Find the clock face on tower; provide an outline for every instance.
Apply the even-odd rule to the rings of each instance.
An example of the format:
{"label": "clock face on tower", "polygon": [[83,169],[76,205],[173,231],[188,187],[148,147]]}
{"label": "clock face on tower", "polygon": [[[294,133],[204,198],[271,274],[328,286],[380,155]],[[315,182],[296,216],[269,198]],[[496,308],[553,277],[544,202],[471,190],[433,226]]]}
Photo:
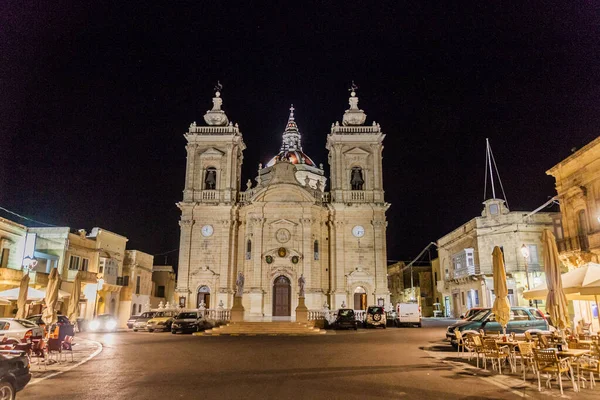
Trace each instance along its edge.
{"label": "clock face on tower", "polygon": [[359,225],[353,227],[352,232],[353,235],[358,238],[363,237],[365,233],[365,231],[363,227]]}
{"label": "clock face on tower", "polygon": [[204,237],[208,237],[212,235],[213,233],[213,227],[210,225],[205,225],[201,228],[201,232]]}

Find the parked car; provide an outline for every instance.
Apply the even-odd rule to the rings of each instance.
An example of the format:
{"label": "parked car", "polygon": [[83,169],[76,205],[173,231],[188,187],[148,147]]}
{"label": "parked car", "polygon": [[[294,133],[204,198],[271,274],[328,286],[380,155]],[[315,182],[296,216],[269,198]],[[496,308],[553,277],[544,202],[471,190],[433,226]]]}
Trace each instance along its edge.
{"label": "parked car", "polygon": [[131,315],[129,319],[126,324],[127,326],[127,328],[132,329],[136,320],[142,316],[140,315]]}
{"label": "parked car", "polygon": [[478,307],[472,307],[474,308],[470,308],[466,313],[461,315],[460,318],[463,319],[467,319],[473,316],[482,310],[486,310],[484,308]]}
{"label": "parked car", "polygon": [[27,343],[32,339],[43,338],[43,330],[33,322],[24,319],[6,318],[2,318],[0,321],[0,342],[3,344],[8,344]]}
{"label": "parked car", "polygon": [[336,319],[332,325],[334,329],[338,329],[342,328],[351,329],[357,330],[358,321],[356,321],[356,317],[353,309],[339,309],[337,312]]}
{"label": "parked car", "polygon": [[157,312],[151,311],[147,311],[149,312],[143,312],[136,320],[133,324],[133,331],[136,332],[140,330],[146,330],[147,328],[147,322],[153,318],[156,313]]}
{"label": "parked car", "polygon": [[[543,313],[538,309],[531,307],[511,307],[511,316],[506,328],[506,333],[523,333],[526,331],[549,331],[550,327]],[[447,328],[446,337],[450,341],[453,346],[457,347],[456,336],[453,330],[457,329],[462,333],[469,331],[477,332],[481,329],[487,332],[491,331],[502,332],[502,328],[496,320],[491,308],[486,308],[476,314],[468,320],[461,320],[452,325]]]}
{"label": "parked car", "polygon": [[24,351],[3,351],[0,355],[0,393],[2,399],[15,399],[16,395],[16,392],[21,391],[31,379],[30,366],[30,360]]}
{"label": "parked car", "polygon": [[387,321],[386,314],[382,306],[369,306],[366,311],[366,315],[364,324],[366,328],[380,326],[385,329]]}
{"label": "parked car", "polygon": [[195,311],[184,311],[179,313],[173,320],[171,326],[171,333],[175,334],[179,332],[184,333],[189,333],[193,332],[202,331],[212,328],[212,324],[204,318],[204,314],[199,312],[194,310]]}
{"label": "parked car", "polygon": [[396,311],[398,318],[398,326],[405,325],[421,327],[421,306],[417,303],[398,303],[396,307]]}
{"label": "parked car", "polygon": [[172,323],[174,318],[177,314],[177,311],[173,310],[166,310],[162,311],[157,311],[154,317],[147,322],[147,328],[148,332],[152,332],[160,330],[163,331],[170,331]]}
{"label": "parked car", "polygon": [[88,325],[88,329],[93,332],[114,332],[117,330],[118,322],[116,318],[110,314],[101,314],[92,319]]}

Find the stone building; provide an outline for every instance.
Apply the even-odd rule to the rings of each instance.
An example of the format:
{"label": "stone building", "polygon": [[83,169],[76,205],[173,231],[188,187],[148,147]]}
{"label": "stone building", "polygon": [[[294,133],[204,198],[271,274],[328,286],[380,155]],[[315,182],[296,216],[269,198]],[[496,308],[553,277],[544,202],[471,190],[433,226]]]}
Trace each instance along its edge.
{"label": "stone building", "polygon": [[[492,251],[495,246],[499,246],[503,251],[506,269],[510,304],[514,306],[530,304],[522,296],[523,291],[536,286],[544,281],[541,234],[544,228],[552,229],[557,213],[544,213],[510,212],[503,199],[490,199],[485,201],[481,217],[476,217],[441,238],[437,241],[440,264],[440,275],[437,288],[444,298],[442,305],[447,315],[457,317],[473,307],[492,307],[494,298],[493,285]],[[529,256],[526,260],[520,251],[524,245],[529,249]]]}
{"label": "stone building", "polygon": [[124,260],[122,277],[118,283],[123,286],[120,292],[120,302],[119,325],[123,327],[131,315],[139,315],[144,308],[149,308],[151,303],[150,298],[152,291],[152,273],[154,257],[152,255],[136,250],[126,250]]}
{"label": "stone building", "polygon": [[[176,305],[175,300],[176,275],[172,266],[168,265],[154,265],[152,268],[152,287],[150,301],[152,308],[156,308],[161,302],[166,306],[167,303],[174,306]],[[201,289],[198,293],[204,293]],[[182,304],[182,308],[186,306]]]}
{"label": "stone building", "polygon": [[239,126],[230,122],[221,107],[223,101],[217,91],[211,110],[204,116],[207,126],[192,124],[186,134],[187,165],[183,200],[178,204],[181,211],[181,228],[177,296],[180,304],[195,308],[203,298],[210,309],[221,303],[226,307],[232,307],[236,276],[242,272],[245,279],[243,302],[247,317],[294,317],[298,299],[298,280],[302,275],[306,281],[306,305],[310,308],[320,308],[327,302],[333,309],[344,304],[360,308],[355,299],[362,299],[369,304],[389,303],[386,272],[386,211],[389,206],[384,199],[382,168],[383,132],[378,124],[365,125],[366,114],[357,107],[358,99],[353,91],[350,98],[350,109],[344,114],[342,122],[333,124],[326,139],[330,169],[329,192],[325,191],[326,179],[322,164],[315,163],[302,149],[301,136],[292,106],[283,134],[280,152],[264,165],[260,165],[255,182],[248,181],[245,190],[240,189],[243,152],[246,148]]}
{"label": "stone building", "polygon": [[420,263],[409,268],[403,261],[388,265],[388,287],[390,291],[390,300],[393,305],[400,303],[416,301],[421,307],[422,316],[427,317],[433,316],[433,308],[435,284],[433,280],[431,264]]}
{"label": "stone building", "polygon": [[591,261],[596,263],[600,263],[600,136],[550,169],[546,173],[554,177],[556,181],[556,188],[560,205],[562,224],[562,230],[557,230],[557,244],[561,257],[565,264],[572,268]]}
{"label": "stone building", "polygon": [[[561,260],[569,270],[577,268],[589,262],[600,263],[600,136],[550,169],[546,173],[554,177],[556,181],[556,188],[560,205],[560,220],[556,221],[554,230]],[[571,313],[575,322],[581,320],[592,323],[596,332],[599,328],[597,303],[588,301],[573,301]]]}

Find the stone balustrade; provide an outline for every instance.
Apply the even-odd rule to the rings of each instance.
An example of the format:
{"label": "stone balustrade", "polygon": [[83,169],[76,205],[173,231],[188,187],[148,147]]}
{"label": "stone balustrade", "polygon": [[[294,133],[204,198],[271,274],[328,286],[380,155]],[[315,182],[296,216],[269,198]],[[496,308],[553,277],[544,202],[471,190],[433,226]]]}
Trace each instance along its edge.
{"label": "stone balustrade", "polygon": [[204,318],[210,320],[221,321],[225,322],[231,320],[231,310],[229,309],[203,309],[205,310],[200,309],[199,311],[203,314]]}

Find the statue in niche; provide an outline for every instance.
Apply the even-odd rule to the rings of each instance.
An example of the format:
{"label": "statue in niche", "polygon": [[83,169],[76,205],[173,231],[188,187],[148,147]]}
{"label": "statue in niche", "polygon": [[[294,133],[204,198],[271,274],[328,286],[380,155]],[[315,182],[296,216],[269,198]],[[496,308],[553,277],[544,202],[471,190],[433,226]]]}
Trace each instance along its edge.
{"label": "statue in niche", "polygon": [[351,182],[352,190],[363,190],[364,178],[363,180],[362,169],[359,167],[353,167],[352,170],[351,178]]}
{"label": "statue in niche", "polygon": [[244,279],[244,274],[241,272],[239,272],[238,275],[236,282],[236,297],[242,297],[243,293],[244,283],[245,277]]}
{"label": "statue in niche", "polygon": [[208,190],[215,190],[216,188],[216,170],[212,168],[206,171],[205,185],[205,189]]}

